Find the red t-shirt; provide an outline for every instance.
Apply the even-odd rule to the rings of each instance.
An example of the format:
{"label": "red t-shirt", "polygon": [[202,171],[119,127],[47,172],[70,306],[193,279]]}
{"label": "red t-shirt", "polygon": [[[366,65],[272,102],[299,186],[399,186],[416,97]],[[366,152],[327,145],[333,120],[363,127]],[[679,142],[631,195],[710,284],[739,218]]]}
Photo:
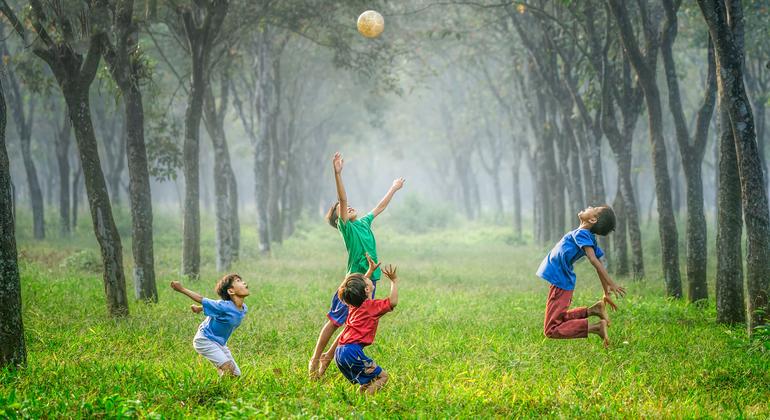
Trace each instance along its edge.
{"label": "red t-shirt", "polygon": [[389,298],[376,300],[368,299],[359,307],[349,306],[349,313],[345,324],[345,328],[339,340],[339,345],[355,343],[359,344],[363,346],[369,345],[373,342],[376,332],[379,319],[384,314],[393,310]]}

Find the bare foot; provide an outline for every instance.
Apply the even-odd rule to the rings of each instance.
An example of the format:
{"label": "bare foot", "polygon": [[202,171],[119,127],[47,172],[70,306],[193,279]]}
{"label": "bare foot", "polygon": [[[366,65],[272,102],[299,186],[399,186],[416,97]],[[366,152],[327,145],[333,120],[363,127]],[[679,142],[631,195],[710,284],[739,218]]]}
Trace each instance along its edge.
{"label": "bare foot", "polygon": [[317,372],[317,376],[319,377],[323,376],[325,372],[331,363],[333,359],[333,356],[329,356],[325,354],[323,354],[319,360],[319,362]]}
{"label": "bare foot", "polygon": [[383,372],[370,382],[367,385],[366,389],[364,390],[368,395],[372,395],[376,393],[387,383],[389,378],[388,374],[383,371]]}
{"label": "bare foot", "polygon": [[317,358],[311,358],[308,365],[308,372],[311,379],[316,379],[320,376],[318,375],[319,359]]}
{"label": "bare foot", "polygon": [[202,306],[195,305],[191,305],[191,308],[192,312],[197,314],[202,312],[203,309]]}
{"label": "bare foot", "polygon": [[607,322],[607,326],[611,325],[610,324],[610,320],[606,309],[606,305],[604,301],[600,300],[590,307],[588,308],[588,312],[589,316],[594,315],[599,317]]}
{"label": "bare foot", "polygon": [[597,333],[603,340],[604,348],[608,348],[610,341],[609,343],[608,331],[607,327],[608,325],[607,321],[602,319],[599,323]]}

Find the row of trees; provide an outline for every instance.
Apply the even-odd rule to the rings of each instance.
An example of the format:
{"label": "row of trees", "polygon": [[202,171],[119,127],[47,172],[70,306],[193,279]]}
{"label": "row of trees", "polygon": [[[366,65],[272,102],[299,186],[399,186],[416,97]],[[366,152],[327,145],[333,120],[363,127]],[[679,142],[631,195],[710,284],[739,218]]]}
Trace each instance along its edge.
{"label": "row of trees", "polygon": [[[302,161],[293,157],[308,158],[297,150],[313,136],[328,136],[331,131],[315,118],[300,119],[297,113],[306,112],[301,100],[309,87],[300,74],[285,82],[280,63],[287,42],[324,44],[327,65],[362,71],[375,79],[383,72],[371,67],[388,49],[382,48],[364,58],[342,37],[339,16],[353,15],[360,5],[319,2],[288,4],[284,2],[240,2],[220,0],[171,3],[94,0],[86,3],[61,0],[49,2],[31,1],[13,5],[3,0],[0,9],[21,47],[28,47],[47,66],[40,77],[52,76],[66,106],[67,122],[60,127],[57,148],[61,176],[60,197],[68,196],[70,172],[67,159],[67,137],[73,128],[94,230],[104,265],[103,279],[110,315],[119,317],[129,314],[121,239],[115,224],[112,206],[119,193],[120,173],[122,162],[127,163],[134,278],[137,299],[157,303],[154,265],[150,171],[156,160],[175,169],[173,155],[148,158],[143,90],[152,89],[151,83],[172,71],[187,97],[181,160],[185,183],[182,274],[197,279],[200,269],[199,165],[200,159],[200,124],[203,119],[214,152],[217,235],[217,269],[227,271],[239,250],[238,192],[222,121],[233,102],[254,143],[261,250],[269,253],[271,242],[279,242],[292,231],[305,189],[319,189],[303,185]],[[9,313],[2,323],[3,363],[23,362],[23,334],[21,325],[18,275],[14,239],[14,219],[3,214],[3,247],[2,308]],[[32,83],[20,83],[12,69],[5,74],[13,87],[11,101],[21,144],[34,213],[35,238],[42,239],[45,234],[43,200],[30,150],[32,127],[39,94],[56,95],[42,89],[20,92],[19,86],[31,87]],[[106,78],[116,89],[123,130],[117,148],[100,144],[111,162],[113,177],[104,175],[92,114],[103,120],[104,108],[91,109],[92,87],[97,78]],[[3,136],[3,178],[3,210],[13,214],[12,184]],[[168,66],[154,66],[144,47],[149,39]],[[70,227],[68,206],[61,200],[62,226]],[[241,77],[233,81],[230,68],[242,70]],[[14,59],[3,42],[3,56]],[[280,106],[287,106],[289,115],[279,112]],[[100,74],[102,58],[107,75]],[[168,129],[172,124],[162,121],[158,124]],[[308,133],[311,123],[319,129]],[[187,67],[179,73],[175,65]],[[350,36],[352,27],[343,33]],[[5,107],[2,122],[5,129]]]}
{"label": "row of trees", "polygon": [[[436,88],[423,111],[438,115],[433,136],[443,146],[419,157],[446,198],[457,203],[468,218],[478,217],[483,186],[476,180],[475,164],[489,177],[496,215],[503,217],[503,197],[511,195],[514,231],[522,237],[522,167],[526,167],[531,180],[535,239],[543,244],[559,238],[573,214],[587,204],[605,202],[611,189],[618,218],[612,263],[616,274],[644,278],[639,182],[633,149],[647,150],[653,174],[665,284],[669,296],[682,297],[675,206],[678,191],[670,171],[684,171],[686,186],[686,278],[691,302],[707,298],[706,237],[702,170],[712,120],[717,120],[718,153],[717,305],[719,322],[745,322],[741,244],[742,222],[746,223],[749,328],[765,322],[761,309],[767,309],[767,190],[761,161],[767,97],[769,49],[759,41],[766,32],[767,8],[753,10],[745,19],[740,1],[698,1],[698,7],[671,0],[498,3],[441,5],[433,10],[389,5],[390,17],[424,13],[436,19],[417,22],[410,28],[394,19],[388,21],[391,38],[361,45],[348,20],[369,5],[362,2],[205,0],[178,3],[121,0],[0,2],[8,28],[0,47],[9,60],[3,79],[20,144],[33,214],[33,236],[42,240],[45,234],[43,195],[54,189],[40,185],[31,147],[36,118],[48,112],[57,160],[61,235],[66,235],[77,214],[77,187],[82,176],[95,235],[104,261],[103,277],[110,315],[126,316],[128,308],[121,239],[113,218],[113,206],[125,189],[130,207],[135,298],[156,303],[150,177],[173,178],[180,166],[184,184],[182,274],[195,279],[200,273],[201,138],[209,138],[212,153],[217,269],[225,272],[240,255],[239,184],[244,172],[233,163],[229,134],[236,125],[249,140],[260,251],[266,254],[295,230],[294,222],[303,210],[315,210],[321,198],[320,172],[329,139],[367,127],[362,108],[376,121],[388,100],[371,105],[351,99],[364,84],[367,91],[401,93],[394,74],[417,81],[431,80]],[[0,302],[10,321],[2,324],[3,354],[23,354],[18,277],[13,231],[13,217],[3,217],[3,272]],[[702,88],[682,90],[679,86],[684,58],[702,64]],[[0,157],[2,203],[13,214],[13,193],[8,162]],[[614,158],[617,184],[605,186],[606,156]],[[74,129],[77,159],[70,163],[69,135]],[[639,129],[648,131],[649,146],[633,142]],[[509,164],[512,191],[504,192],[501,180]],[[182,145],[176,145],[176,115],[180,115]],[[362,75],[363,84],[341,83],[352,74]],[[312,71],[307,64],[347,71]],[[658,69],[663,70],[666,86],[658,83]],[[646,127],[637,123],[646,112]]]}

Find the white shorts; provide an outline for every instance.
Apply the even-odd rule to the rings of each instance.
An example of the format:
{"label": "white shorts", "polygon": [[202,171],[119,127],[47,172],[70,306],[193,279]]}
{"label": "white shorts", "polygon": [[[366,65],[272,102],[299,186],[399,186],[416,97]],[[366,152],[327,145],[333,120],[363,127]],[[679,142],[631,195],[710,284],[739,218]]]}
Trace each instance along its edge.
{"label": "white shorts", "polygon": [[232,362],[234,366],[234,372],[236,376],[240,376],[241,372],[230,351],[227,346],[223,346],[206,337],[199,331],[195,336],[193,340],[193,347],[198,353],[213,363],[218,369],[228,362]]}

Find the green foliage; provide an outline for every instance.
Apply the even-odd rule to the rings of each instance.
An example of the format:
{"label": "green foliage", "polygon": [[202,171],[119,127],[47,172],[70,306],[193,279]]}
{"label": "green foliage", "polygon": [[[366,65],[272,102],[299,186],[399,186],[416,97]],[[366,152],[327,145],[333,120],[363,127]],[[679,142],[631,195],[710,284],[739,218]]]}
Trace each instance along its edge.
{"label": "green foliage", "polygon": [[94,273],[100,273],[103,267],[100,255],[95,251],[91,249],[83,249],[68,256],[60,263],[59,267],[66,270]]}
{"label": "green foliage", "polygon": [[[179,220],[168,215],[157,214],[156,256],[160,303],[156,305],[131,302],[131,316],[122,320],[108,319],[100,275],[89,271],[57,270],[57,258],[26,258],[22,268],[25,333],[29,354],[28,367],[15,371],[0,371],[0,418],[206,418],[317,417],[331,418],[458,417],[659,418],[728,417],[768,418],[770,411],[766,393],[770,386],[770,352],[750,350],[765,329],[748,338],[744,326],[728,327],[715,324],[714,298],[702,309],[682,301],[666,300],[658,257],[648,257],[648,279],[642,283],[617,278],[630,292],[618,302],[621,310],[612,314],[611,347],[605,351],[596,336],[585,340],[547,340],[542,335],[542,315],[548,286],[533,274],[546,250],[530,244],[507,245],[508,227],[464,225],[417,235],[400,233],[395,212],[375,225],[381,261],[398,264],[402,279],[398,309],[382,318],[375,343],[365,351],[392,376],[391,382],[375,397],[360,396],[332,365],[322,381],[308,381],[305,371],[310,352],[324,321],[330,297],[345,271],[344,247],[337,232],[315,219],[266,258],[257,256],[255,226],[244,215],[242,259],[232,269],[243,275],[251,287],[250,312],[228,343],[244,374],[239,380],[218,379],[215,369],[193,350],[190,342],[202,317],[189,312],[190,299],[168,289],[168,282],[177,278],[180,256]],[[91,231],[83,228],[68,242],[22,240],[19,245],[26,255],[59,255],[62,261],[84,246],[96,250]],[[202,279],[187,286],[210,297],[218,274],[207,251],[213,249],[213,223],[202,223]],[[591,264],[579,263],[574,305],[592,304],[602,294]],[[29,228],[29,216],[22,216],[19,229]],[[377,297],[387,296],[387,284],[381,284]],[[431,205],[417,201],[416,212]]]}
{"label": "green foliage", "polygon": [[182,167],[183,158],[180,143],[183,136],[181,128],[176,120],[172,116],[164,115],[153,121],[148,128],[147,145],[147,153],[149,165],[149,171],[151,176],[160,181],[167,181],[176,179],[178,169]]}

